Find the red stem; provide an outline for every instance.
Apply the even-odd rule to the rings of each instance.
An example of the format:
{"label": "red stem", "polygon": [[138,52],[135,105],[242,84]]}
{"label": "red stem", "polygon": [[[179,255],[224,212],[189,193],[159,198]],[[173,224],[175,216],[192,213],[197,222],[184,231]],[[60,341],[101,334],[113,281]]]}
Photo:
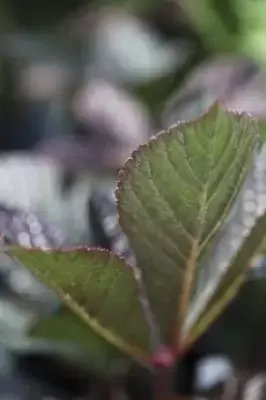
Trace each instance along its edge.
{"label": "red stem", "polygon": [[172,375],[172,368],[169,368],[157,367],[155,373],[154,394],[153,398],[155,399],[153,400],[171,400],[173,397],[172,384],[173,386]]}
{"label": "red stem", "polygon": [[173,370],[175,359],[171,351],[167,348],[162,347],[156,354],[154,358],[153,363],[155,367],[155,379],[153,388],[154,390],[154,397],[153,395],[154,400],[170,400],[174,398],[173,389]]}

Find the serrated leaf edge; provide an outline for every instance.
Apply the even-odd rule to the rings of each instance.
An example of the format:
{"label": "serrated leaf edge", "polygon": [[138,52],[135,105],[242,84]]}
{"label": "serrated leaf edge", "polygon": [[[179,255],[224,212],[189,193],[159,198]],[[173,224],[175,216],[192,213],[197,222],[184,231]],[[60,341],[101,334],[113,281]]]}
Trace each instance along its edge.
{"label": "serrated leaf edge", "polygon": [[[256,127],[258,127],[257,119],[254,116],[247,112],[235,109],[230,109],[222,105],[219,101],[215,101],[210,107],[199,116],[188,121],[180,121],[176,124],[171,125],[167,130],[163,130],[156,135],[152,136],[148,142],[140,145],[131,154],[126,161],[123,167],[119,170],[116,184],[115,195],[116,205],[118,213],[118,221],[123,230],[126,227],[121,217],[121,198],[120,194],[122,190],[124,180],[130,176],[131,170],[138,164],[138,154],[146,152],[154,141],[158,141],[164,137],[171,136],[171,130],[178,128],[178,129],[183,130],[187,127],[192,126],[208,117],[208,115],[221,109],[226,114],[230,117],[234,116],[245,117],[253,122]],[[192,286],[193,280],[190,275],[188,276],[185,289],[183,287],[187,299],[189,290]],[[178,322],[184,320],[185,310],[184,312],[185,306],[183,303],[181,306],[181,313],[178,309]],[[192,248],[188,262],[192,262],[195,257],[195,251]],[[180,338],[175,338],[174,348],[176,349],[176,343]],[[176,331],[176,321],[174,321],[174,331]],[[257,135],[259,140],[259,130]],[[232,206],[232,200],[229,205]],[[194,241],[198,241],[196,237]]]}
{"label": "serrated leaf edge", "polygon": [[[50,280],[48,283],[44,275],[37,272],[31,272],[40,279],[48,286],[57,293],[63,304],[76,315],[97,334],[109,343],[119,349],[120,351],[144,366],[150,367],[151,362],[151,358],[149,354],[145,354],[136,347],[128,345],[128,343],[112,333],[107,329],[103,328],[96,318],[91,318],[84,308],[79,306],[70,295],[66,294],[56,283]],[[136,297],[138,294],[138,289],[135,276],[131,270],[131,268],[125,261],[124,257],[105,249],[94,247],[92,248],[79,246],[77,247],[54,249],[56,248],[44,250],[37,248],[23,248],[26,250],[32,252],[39,251],[55,253],[56,252],[70,252],[83,250],[87,253],[98,253],[117,258],[120,262],[122,261],[133,277],[136,284]],[[12,248],[9,247],[8,252],[12,258],[17,259],[16,257],[12,255]],[[21,247],[14,246],[12,247],[21,249]],[[143,316],[143,320],[146,322]]]}

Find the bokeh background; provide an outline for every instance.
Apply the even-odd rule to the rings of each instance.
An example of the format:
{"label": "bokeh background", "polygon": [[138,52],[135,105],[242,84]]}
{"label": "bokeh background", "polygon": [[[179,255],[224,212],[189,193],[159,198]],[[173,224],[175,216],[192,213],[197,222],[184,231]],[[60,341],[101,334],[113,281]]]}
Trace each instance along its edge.
{"label": "bokeh background", "polygon": [[[110,238],[102,226],[102,216],[116,218],[116,212],[112,193],[115,187],[117,172],[133,149],[153,135],[179,121],[194,118],[207,110],[214,100],[219,100],[228,107],[246,111],[258,117],[262,128],[262,139],[266,133],[265,125],[266,117],[266,2],[262,0],[69,0],[61,1],[1,0],[0,5],[0,231],[9,242],[35,246],[64,245],[99,245],[110,247]],[[0,254],[0,398],[36,399],[54,396],[60,398],[73,398],[66,389],[50,383],[44,361],[34,358],[29,362],[29,352],[40,357],[40,351],[21,338],[34,318],[58,308],[57,299],[19,265],[14,264],[6,255]],[[33,377],[33,369],[40,373]]]}

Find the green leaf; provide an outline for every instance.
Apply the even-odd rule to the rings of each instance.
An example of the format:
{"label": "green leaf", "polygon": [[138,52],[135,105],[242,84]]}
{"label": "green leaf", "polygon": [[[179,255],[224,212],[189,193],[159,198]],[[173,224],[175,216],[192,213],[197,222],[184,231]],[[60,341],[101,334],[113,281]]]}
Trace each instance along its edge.
{"label": "green leaf", "polygon": [[[179,3],[182,10],[185,14],[194,28],[198,30],[204,40],[205,45],[221,52],[234,52],[238,49],[241,42],[238,36],[240,19],[239,21],[239,15],[235,11],[235,2],[228,0],[222,3],[218,1],[204,0],[199,3],[197,0],[183,0]],[[240,31],[243,35],[242,30]]]}
{"label": "green leaf", "polygon": [[220,313],[226,303],[232,299],[238,288],[245,278],[244,272],[246,268],[252,266],[256,260],[258,255],[265,251],[266,212],[266,145],[264,144],[256,156],[248,177],[237,199],[226,223],[218,235],[215,244],[199,266],[197,284],[190,306],[184,331],[188,332],[192,329],[190,340],[199,336],[204,327]]}
{"label": "green leaf", "polygon": [[74,314],[66,307],[62,307],[57,314],[48,317],[42,318],[34,325],[30,331],[30,335],[34,338],[44,339],[61,343],[70,343],[73,347],[73,343],[78,343],[82,348],[88,351],[84,352],[88,355],[89,362],[87,366],[91,370],[101,376],[105,375],[109,376],[117,373],[117,368],[122,363],[124,366],[127,362],[126,357],[114,346],[108,343],[94,331],[87,326],[78,316]]}
{"label": "green leaf", "polygon": [[260,133],[261,141],[263,144],[266,140],[266,122],[265,118],[261,118],[259,121],[259,125]]}
{"label": "green leaf", "polygon": [[251,267],[246,280],[233,300],[219,316],[207,331],[197,341],[196,346],[203,351],[222,354],[229,358],[235,366],[241,370],[252,371],[260,371],[266,368],[265,358],[266,344],[265,340],[266,330],[265,306],[266,296],[266,292],[265,257],[256,257],[251,263]]}
{"label": "green leaf", "polygon": [[[108,370],[106,369],[107,365],[105,365],[105,369],[99,368],[99,357],[96,358],[92,352],[84,352],[84,348],[72,342],[59,342],[59,341],[35,338],[30,338],[17,334],[11,334],[6,335],[1,333],[0,340],[0,344],[17,356],[27,356],[30,354],[40,354],[57,358],[73,366],[80,368],[86,372],[96,374],[102,377]],[[114,365],[118,370],[119,365]],[[124,365],[121,358],[121,365],[126,366]],[[104,366],[100,364],[100,368]]]}
{"label": "green leaf", "polygon": [[219,233],[211,250],[198,266],[197,284],[194,290],[185,325],[183,328],[183,334],[187,342],[193,342],[205,331],[208,326],[223,310],[226,305],[235,295],[246,277],[245,273],[252,264],[254,258],[260,251],[261,247],[265,242],[266,220],[266,201],[265,196],[266,190],[266,186],[265,182],[266,174],[262,169],[266,170],[265,154],[266,146],[256,157],[253,167],[245,184],[232,210],[226,223]]}
{"label": "green leaf", "polygon": [[250,168],[258,141],[257,126],[253,119],[245,115],[227,111],[216,103],[208,112],[199,119],[191,122],[174,126],[154,138],[146,145],[141,146],[128,161],[119,175],[117,195],[120,221],[135,253],[145,281],[149,298],[167,343],[171,342],[175,348],[179,346],[179,330],[185,320],[192,293],[196,284],[196,270],[201,258],[205,255],[221,226],[224,222]]}
{"label": "green leaf", "polygon": [[[149,335],[148,328],[144,319],[138,297],[138,286],[131,269],[125,264],[124,260],[116,255],[104,250],[74,249],[53,250],[45,252],[38,249],[29,249],[14,247],[9,252],[23,263],[39,278],[58,294],[67,309],[74,313],[72,317],[65,311],[58,314],[58,324],[54,332],[58,331],[62,322],[62,329],[68,329],[68,332],[61,334],[55,338],[63,338],[80,340],[82,344],[91,349],[102,346],[104,352],[110,353],[110,346],[115,347],[123,354],[141,363],[148,363],[151,350],[149,344]],[[84,330],[86,326],[88,331],[86,339]],[[41,330],[47,329],[44,324]],[[69,329],[65,327],[70,323]]]}

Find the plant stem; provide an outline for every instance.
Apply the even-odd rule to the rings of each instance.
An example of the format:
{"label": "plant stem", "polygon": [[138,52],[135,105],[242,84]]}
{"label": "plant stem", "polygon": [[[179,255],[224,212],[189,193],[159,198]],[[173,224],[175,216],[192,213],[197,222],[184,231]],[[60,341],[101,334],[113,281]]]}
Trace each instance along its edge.
{"label": "plant stem", "polygon": [[114,383],[109,386],[109,395],[108,400],[129,400],[129,398],[122,384]]}
{"label": "plant stem", "polygon": [[154,397],[153,395],[154,400],[169,400],[173,399],[173,395],[172,386],[173,385],[172,378],[172,368],[170,367],[164,367],[158,366],[155,371],[154,393]]}
{"label": "plant stem", "polygon": [[170,350],[166,347],[161,347],[156,353],[153,360],[153,364],[155,369],[155,373],[153,389],[153,396],[154,400],[170,400],[174,398],[173,391],[173,369],[175,362],[174,356]]}
{"label": "plant stem", "polygon": [[94,382],[91,388],[90,392],[88,396],[86,396],[88,400],[106,400],[108,396],[108,386],[105,381],[100,380],[96,380],[96,382]]}

